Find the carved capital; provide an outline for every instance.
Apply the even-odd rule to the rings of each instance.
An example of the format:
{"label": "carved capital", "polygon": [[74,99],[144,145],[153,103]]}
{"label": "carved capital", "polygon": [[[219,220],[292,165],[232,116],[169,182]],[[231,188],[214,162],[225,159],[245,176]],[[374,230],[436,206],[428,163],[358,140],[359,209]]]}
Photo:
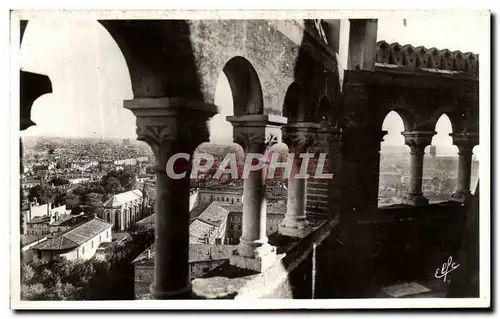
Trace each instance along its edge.
{"label": "carved capital", "polygon": [[317,136],[317,133],[319,129],[319,125],[315,123],[297,123],[293,124],[287,125],[282,128],[283,136],[283,142],[288,145],[290,151],[294,153],[300,153],[305,152],[311,147]]}
{"label": "carved capital", "polygon": [[208,141],[209,136],[206,121],[216,113],[217,109],[215,105],[205,103],[181,98],[167,98],[148,98],[129,100],[124,102],[126,108],[130,109],[136,117],[138,139],[147,143],[151,148],[158,162],[161,163],[167,160],[172,153],[179,152],[192,153],[197,146],[203,142]]}
{"label": "carved capital", "polygon": [[458,154],[463,155],[472,155],[472,151],[475,146],[479,144],[479,134],[473,133],[451,133],[450,135],[453,139],[453,144],[457,146],[459,150]]}
{"label": "carved capital", "polygon": [[234,138],[234,143],[241,145],[243,149],[247,152],[260,152],[268,148],[279,142],[278,141],[279,136],[278,136],[277,132],[271,132],[265,129],[242,129],[235,129]]}
{"label": "carved capital", "polygon": [[432,137],[437,133],[432,131],[406,131],[401,133],[405,138],[405,144],[409,146],[411,150],[410,153],[424,156],[423,155],[426,147],[432,143]]}
{"label": "carved capital", "polygon": [[167,150],[175,139],[176,135],[173,127],[164,125],[163,126],[157,125],[140,125],[142,126],[137,126],[136,131],[138,140],[146,142],[151,148],[155,157],[158,161],[162,161],[167,155],[162,153],[168,153]]}
{"label": "carved capital", "polygon": [[280,116],[266,115],[244,115],[242,116],[228,116],[227,120],[232,123],[233,127],[234,142],[242,146],[245,152],[262,152],[266,149],[279,142],[280,134],[280,126],[287,123],[286,118]]}

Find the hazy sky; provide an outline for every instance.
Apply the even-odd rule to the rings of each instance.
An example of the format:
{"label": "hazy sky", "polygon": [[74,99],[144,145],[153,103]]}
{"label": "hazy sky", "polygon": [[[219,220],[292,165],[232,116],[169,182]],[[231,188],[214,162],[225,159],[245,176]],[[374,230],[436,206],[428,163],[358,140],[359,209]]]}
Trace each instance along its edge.
{"label": "hazy sky", "polygon": [[[135,138],[135,118],[131,112],[123,108],[123,100],[132,98],[131,86],[127,68],[123,57],[117,45],[104,28],[96,22],[88,21],[51,21],[38,19],[30,22],[26,30],[21,48],[21,66],[23,70],[47,74],[52,81],[53,93],[42,96],[34,104],[32,110],[32,119],[37,125],[26,130],[23,135],[36,135],[114,137]],[[380,19],[378,27],[378,38],[391,42],[397,41],[403,44],[423,45],[427,47],[447,48],[457,50],[479,52],[481,45],[481,37],[476,36],[482,26],[472,18],[465,22],[462,17],[456,18],[429,17],[425,19],[409,18],[404,26],[402,18]],[[227,80],[221,71],[216,91],[215,102],[219,107],[221,114],[214,117],[209,125],[217,127],[210,138],[214,142],[231,142],[232,126],[225,120],[225,116],[232,114],[232,98]],[[392,132],[386,136],[384,145],[402,144],[402,121],[391,113],[384,123],[384,129]],[[451,124],[446,119],[439,122],[438,131],[443,131],[446,135],[435,137],[433,144],[440,145],[451,144],[451,139],[447,134],[451,132]]]}

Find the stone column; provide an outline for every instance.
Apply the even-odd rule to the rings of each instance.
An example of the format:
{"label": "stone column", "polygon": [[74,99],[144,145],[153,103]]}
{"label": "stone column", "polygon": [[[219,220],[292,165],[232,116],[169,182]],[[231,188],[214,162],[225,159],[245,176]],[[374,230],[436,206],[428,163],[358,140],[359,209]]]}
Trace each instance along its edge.
{"label": "stone column", "polygon": [[[209,140],[206,122],[209,117],[215,114],[217,110],[216,106],[182,98],[143,98],[125,101],[125,107],[131,110],[137,117],[137,131],[138,139],[147,143],[153,151],[156,161],[155,171],[156,177],[155,223],[155,262],[154,280],[150,289],[154,299],[172,299],[187,298],[191,290],[188,261],[189,255],[189,192],[190,160],[196,147],[201,143]],[[182,159],[177,160],[175,164],[175,173],[181,173],[186,172],[185,177],[174,179],[167,175],[166,168],[167,162],[171,156],[178,153],[187,153],[190,157],[189,161]]]}
{"label": "stone column", "polygon": [[452,195],[452,199],[458,201],[463,202],[471,197],[470,184],[471,178],[472,151],[475,146],[479,144],[479,138],[478,134],[468,133],[463,133],[453,134],[453,133],[449,135],[452,136],[454,145],[458,147],[459,151],[457,183],[457,188],[456,192]]}
{"label": "stone column", "polygon": [[425,147],[431,144],[432,138],[436,133],[431,131],[407,131],[401,133],[405,138],[405,144],[409,146],[411,150],[410,152],[411,156],[410,169],[410,184],[409,191],[405,199],[405,203],[410,205],[417,206],[428,205],[428,199],[423,196],[422,189],[423,163]]}
{"label": "stone column", "polygon": [[312,144],[319,128],[319,124],[313,123],[296,123],[283,126],[283,142],[288,145],[290,153],[294,154],[292,170],[288,180],[287,210],[284,219],[279,226],[278,230],[280,234],[287,236],[303,238],[312,231],[312,225],[307,221],[306,212],[306,178],[296,178],[295,176],[299,174],[303,160],[299,155],[306,152]]}
{"label": "stone column", "polygon": [[[268,240],[266,234],[266,199],[265,174],[264,170],[250,171],[248,178],[243,180],[243,203],[242,234],[238,247],[230,257],[230,264],[242,268],[261,272],[272,265],[276,260],[276,248],[268,244]],[[266,149],[278,142],[278,138],[280,135],[280,126],[286,123],[286,118],[280,116],[270,115],[244,115],[240,116],[228,116],[227,120],[232,123],[234,130],[234,141],[243,147],[246,155],[250,153],[256,153],[264,155]]]}

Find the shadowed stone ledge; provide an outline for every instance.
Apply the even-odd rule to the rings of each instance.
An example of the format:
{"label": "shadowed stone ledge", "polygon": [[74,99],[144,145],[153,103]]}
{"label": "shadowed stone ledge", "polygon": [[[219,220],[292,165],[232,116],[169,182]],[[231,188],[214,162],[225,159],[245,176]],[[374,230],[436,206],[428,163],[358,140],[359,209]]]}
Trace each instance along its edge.
{"label": "shadowed stone ledge", "polygon": [[309,257],[317,245],[324,241],[329,235],[336,222],[332,221],[323,221],[319,227],[306,237],[301,239],[285,236],[275,233],[269,236],[269,243],[277,247],[277,253],[276,262],[262,273],[258,273],[254,271],[242,269],[231,265],[227,262],[220,266],[214,269],[202,278],[199,278],[192,281],[192,289],[194,298],[209,299],[247,299],[270,298],[294,298],[294,286],[289,279],[293,271],[303,264],[305,260]]}

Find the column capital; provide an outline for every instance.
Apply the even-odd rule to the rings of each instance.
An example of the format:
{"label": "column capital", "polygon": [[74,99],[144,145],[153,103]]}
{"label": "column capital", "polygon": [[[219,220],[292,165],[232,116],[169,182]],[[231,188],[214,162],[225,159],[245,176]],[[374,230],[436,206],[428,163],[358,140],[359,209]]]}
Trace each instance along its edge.
{"label": "column capital", "polygon": [[326,140],[326,144],[327,148],[330,148],[330,145],[335,142],[339,144],[341,147],[343,139],[342,141],[343,132],[342,129],[329,126],[321,125],[316,134],[317,138],[314,142],[314,146],[320,147],[324,145]]}
{"label": "column capital", "polygon": [[147,143],[152,149],[157,160],[163,161],[170,151],[171,146],[176,145],[176,151],[190,153],[200,144],[209,140],[208,129],[206,123],[207,119],[217,113],[217,108],[215,105],[206,103],[199,101],[175,97],[162,97],[160,98],[139,98],[124,101],[124,107],[132,111],[136,117],[138,139]]}
{"label": "column capital", "polygon": [[289,150],[293,153],[299,153],[307,151],[314,141],[317,136],[318,131],[320,126],[317,123],[303,122],[298,123],[288,124],[282,127],[283,138],[283,142],[288,146]]}
{"label": "column capital", "polygon": [[280,127],[287,122],[287,118],[281,116],[268,114],[270,115],[253,115],[231,116],[227,116],[226,118],[233,126],[233,136],[234,142],[242,146],[245,152],[262,152],[266,148],[278,143],[281,135]]}
{"label": "column capital", "polygon": [[405,144],[409,146],[411,150],[410,153],[413,154],[423,155],[426,147],[432,143],[432,137],[437,133],[434,131],[406,131],[401,133],[405,138]]}
{"label": "column capital", "polygon": [[463,133],[453,133],[449,134],[453,139],[453,144],[457,146],[459,150],[459,154],[472,154],[472,151],[475,146],[479,144],[479,134],[475,133],[467,133],[461,132]]}

